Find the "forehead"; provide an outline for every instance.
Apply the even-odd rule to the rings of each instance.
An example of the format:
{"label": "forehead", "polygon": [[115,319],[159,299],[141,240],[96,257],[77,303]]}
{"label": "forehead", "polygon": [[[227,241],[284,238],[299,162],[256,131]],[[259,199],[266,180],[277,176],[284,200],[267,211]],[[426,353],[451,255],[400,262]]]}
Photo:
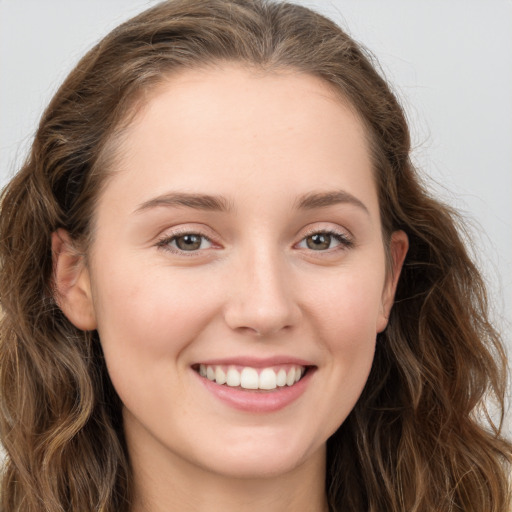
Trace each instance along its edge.
{"label": "forehead", "polygon": [[213,193],[229,196],[236,192],[242,195],[263,194],[262,184],[269,194],[278,191],[283,196],[302,195],[309,190],[342,188],[353,194],[375,195],[369,146],[363,125],[353,108],[322,79],[291,69],[268,72],[231,63],[213,68],[186,70],[165,79],[147,94],[141,107],[123,135],[113,170],[113,185],[119,195],[129,196],[122,189],[122,181],[129,182],[133,198],[142,202],[150,196],[177,188],[188,192]]}

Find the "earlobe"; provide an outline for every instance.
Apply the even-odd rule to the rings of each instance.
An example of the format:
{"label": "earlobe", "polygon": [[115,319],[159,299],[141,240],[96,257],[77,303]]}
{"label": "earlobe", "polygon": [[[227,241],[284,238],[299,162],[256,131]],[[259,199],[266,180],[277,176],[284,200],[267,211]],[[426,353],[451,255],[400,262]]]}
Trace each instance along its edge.
{"label": "earlobe", "polygon": [[64,314],[73,325],[82,330],[96,330],[96,319],[93,304],[89,274],[83,255],[77,251],[68,233],[63,229],[59,229],[52,234],[53,287],[55,300]]}
{"label": "earlobe", "polygon": [[381,309],[377,323],[377,332],[381,332],[386,328],[393,303],[398,282],[402,268],[409,246],[408,238],[405,231],[394,231],[391,237],[389,250],[391,261],[391,268],[388,274],[382,296]]}

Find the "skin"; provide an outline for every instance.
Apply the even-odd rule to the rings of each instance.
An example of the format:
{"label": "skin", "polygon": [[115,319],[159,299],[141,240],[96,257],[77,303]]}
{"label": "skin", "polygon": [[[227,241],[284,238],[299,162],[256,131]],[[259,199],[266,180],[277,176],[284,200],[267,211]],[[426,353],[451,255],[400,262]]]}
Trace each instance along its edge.
{"label": "skin", "polygon": [[[113,174],[98,201],[94,240],[85,262],[75,251],[65,231],[54,233],[55,275],[62,310],[77,327],[98,330],[112,381],[123,402],[125,427],[135,484],[135,511],[252,511],[325,510],[325,443],[350,413],[364,386],[371,367],[377,333],[385,329],[398,277],[407,248],[406,234],[397,231],[387,243],[392,257],[392,272],[387,271],[377,195],[365,132],[357,116],[320,79],[296,72],[263,73],[233,65],[204,70],[188,70],[160,84],[126,132]],[[202,361],[235,355],[252,357],[293,356],[307,360],[315,367],[303,394],[289,406],[271,413],[255,413],[233,409],[208,392],[191,366]],[[227,211],[208,210],[162,203],[161,197],[171,193],[222,195]],[[297,204],[307,193],[343,192],[333,204],[297,208]],[[188,233],[204,235],[198,250],[179,251],[176,237]],[[337,232],[325,248],[309,247],[312,232]]]}

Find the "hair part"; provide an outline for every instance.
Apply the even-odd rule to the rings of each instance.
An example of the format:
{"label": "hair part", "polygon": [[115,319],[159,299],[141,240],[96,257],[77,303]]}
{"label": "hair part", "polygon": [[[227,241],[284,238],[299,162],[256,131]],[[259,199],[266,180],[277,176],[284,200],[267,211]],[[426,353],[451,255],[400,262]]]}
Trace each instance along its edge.
{"label": "hair part", "polygon": [[366,128],[373,161],[385,241],[396,230],[404,230],[411,241],[387,329],[378,336],[375,359],[367,385],[354,410],[328,442],[327,492],[332,511],[363,510],[370,512],[456,512],[502,512],[509,508],[511,447],[501,434],[501,423],[483,422],[479,412],[492,397],[502,412],[506,384],[505,359],[500,338],[489,322],[485,286],[467,253],[454,212],[428,195],[410,160],[410,137],[402,108],[366,52],[330,20],[299,5],[253,0],[171,0],[155,6],[113,30],[76,65],[45,111],[25,165],[3,192],[0,222],[0,299],[4,313],[0,325],[0,436],[6,452],[0,499],[2,510],[31,512],[84,511],[120,512],[130,510],[131,472],[123,434],[120,401],[108,376],[97,333],[77,330],[64,316],[53,299],[51,233],[63,227],[82,249],[87,247],[94,235],[94,207],[115,165],[115,157],[122,148],[124,131],[159,82],[182,70],[234,62],[267,72],[288,69],[315,75],[331,86],[357,113]]}

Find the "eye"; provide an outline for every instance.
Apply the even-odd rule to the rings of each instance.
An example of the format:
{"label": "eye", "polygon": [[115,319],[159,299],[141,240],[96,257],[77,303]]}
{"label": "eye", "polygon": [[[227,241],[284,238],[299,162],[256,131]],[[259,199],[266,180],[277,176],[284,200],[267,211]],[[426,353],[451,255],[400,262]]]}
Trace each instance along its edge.
{"label": "eye", "polygon": [[158,246],[171,251],[176,252],[184,251],[185,252],[192,252],[204,249],[212,248],[212,243],[206,236],[195,233],[184,233],[182,234],[176,235],[163,239],[158,242]]}
{"label": "eye", "polygon": [[347,248],[352,246],[353,242],[344,234],[332,231],[319,231],[310,234],[303,238],[298,245],[299,248],[306,248],[315,251],[326,251],[330,249],[341,248]]}

